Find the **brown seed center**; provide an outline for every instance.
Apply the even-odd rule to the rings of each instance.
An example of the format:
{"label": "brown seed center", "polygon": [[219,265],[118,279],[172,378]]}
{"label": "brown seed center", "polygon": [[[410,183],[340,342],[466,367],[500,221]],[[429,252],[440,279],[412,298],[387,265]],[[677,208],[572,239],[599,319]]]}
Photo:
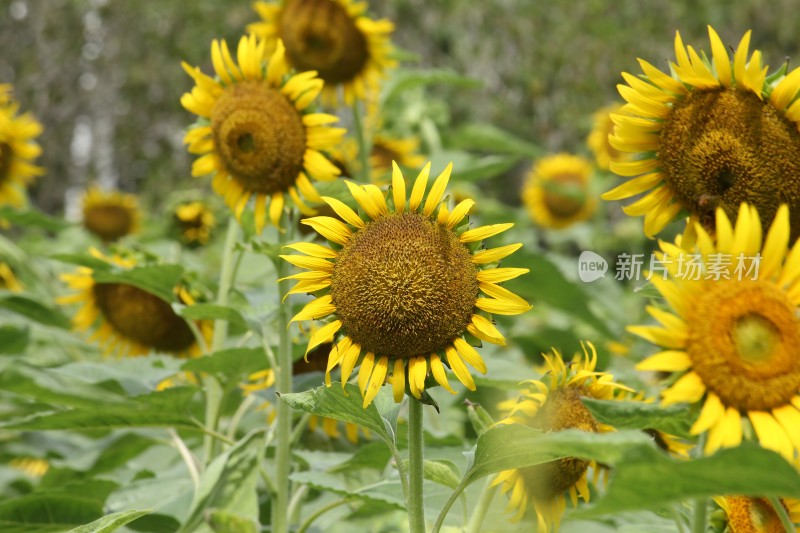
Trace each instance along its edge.
{"label": "brown seed center", "polygon": [[397,358],[426,355],[443,349],[465,330],[470,322],[478,292],[477,269],[471,262],[471,254],[452,231],[416,213],[405,213],[386,216],[371,222],[355,234],[339,253],[332,276],[331,295],[338,314],[348,335],[367,352]]}
{"label": "brown seed center", "polygon": [[216,150],[230,175],[247,191],[269,195],[278,192],[285,192],[293,185],[302,169],[306,145],[305,131],[301,116],[288,99],[277,90],[269,88],[263,82],[247,81],[227,87],[215,104],[211,118],[211,124]]}
{"label": "brown seed center", "polygon": [[580,176],[569,174],[562,174],[548,179],[542,185],[545,191],[543,198],[545,205],[550,213],[558,218],[568,218],[578,213],[582,208],[585,203],[584,181]]}
{"label": "brown seed center", "polygon": [[84,208],[84,215],[83,224],[87,230],[98,236],[105,242],[113,242],[131,233],[133,229],[133,217],[130,209],[119,205],[95,205]]}
{"label": "brown seed center", "polygon": [[3,182],[5,180],[9,173],[11,165],[12,153],[12,149],[10,145],[6,142],[0,140],[0,182]]}

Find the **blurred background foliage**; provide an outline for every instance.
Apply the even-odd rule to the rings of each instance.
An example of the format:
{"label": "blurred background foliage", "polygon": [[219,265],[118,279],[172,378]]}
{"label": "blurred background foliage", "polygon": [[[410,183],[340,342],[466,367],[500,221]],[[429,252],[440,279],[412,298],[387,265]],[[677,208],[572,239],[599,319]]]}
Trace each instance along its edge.
{"label": "blurred background foliage", "polygon": [[[88,182],[144,193],[144,204],[156,208],[172,191],[200,185],[189,177],[190,159],[181,143],[182,131],[193,119],[179,104],[180,95],[192,87],[191,79],[180,68],[181,59],[210,71],[209,43],[215,37],[236,41],[246,24],[257,19],[250,2],[213,0],[142,2],[131,0],[6,0],[0,6],[0,81],[14,84],[16,98],[44,124],[42,164],[47,172],[31,189],[33,204],[53,215],[75,207],[77,197]],[[474,88],[439,83],[425,91],[424,111],[439,130],[452,131],[474,122],[488,122],[551,151],[584,152],[592,112],[606,103],[620,101],[615,89],[622,71],[638,73],[637,56],[664,68],[674,53],[671,45],[677,29],[687,44],[707,49],[706,24],[712,24],[726,43],[735,44],[746,29],[753,29],[752,47],[760,49],[773,69],[785,58],[799,57],[791,0],[773,0],[768,10],[758,0],[664,1],[615,2],[603,0],[564,3],[499,0],[478,3],[459,0],[371,0],[371,14],[392,19],[396,25],[394,39],[408,67],[447,69],[481,82]],[[530,163],[522,161],[499,178],[512,184],[493,189],[507,191],[504,200],[517,203],[516,187]],[[417,91],[399,101],[409,112],[419,108],[422,92]]]}

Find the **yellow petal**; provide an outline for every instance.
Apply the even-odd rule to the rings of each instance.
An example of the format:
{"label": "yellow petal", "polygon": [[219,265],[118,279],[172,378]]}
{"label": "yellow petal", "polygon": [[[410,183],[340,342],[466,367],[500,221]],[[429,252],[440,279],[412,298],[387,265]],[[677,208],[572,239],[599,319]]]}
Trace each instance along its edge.
{"label": "yellow petal", "polygon": [[423,168],[416,179],[412,189],[411,196],[409,202],[409,211],[415,212],[421,203],[424,196],[430,171],[431,164],[429,161]]}
{"label": "yellow petal", "polygon": [[690,430],[690,434],[697,435],[716,425],[722,419],[725,414],[725,407],[717,395],[709,392],[700,414]]}
{"label": "yellow petal", "polygon": [[705,393],[706,389],[705,385],[699,375],[694,372],[689,372],[676,381],[671,387],[662,392],[662,404],[666,406],[681,402],[690,403],[694,403],[700,400]]}
{"label": "yellow petal", "polygon": [[405,390],[405,370],[404,361],[401,359],[395,359],[394,368],[392,375],[393,398],[396,403],[401,403]]}
{"label": "yellow petal", "polygon": [[415,398],[420,399],[422,391],[424,391],[424,384],[427,373],[427,362],[424,356],[412,357],[409,360],[409,369],[408,373],[409,379],[409,387],[412,394]]}
{"label": "yellow petal", "polygon": [[392,191],[395,210],[398,214],[402,214],[404,212],[406,200],[406,191],[404,178],[396,162],[392,160]]}
{"label": "yellow petal", "polygon": [[506,344],[504,337],[490,320],[480,315],[474,314],[471,319],[471,323],[467,327],[468,332],[480,339],[489,342],[503,346]]}
{"label": "yellow petal", "polygon": [[458,337],[452,342],[458,353],[465,361],[482,374],[486,374],[487,370],[485,363],[477,351],[462,338]]}
{"label": "yellow petal", "polygon": [[318,258],[329,259],[337,257],[337,252],[327,247],[315,243],[305,242],[296,243],[284,246],[284,248],[288,248],[305,254],[309,256]]}
{"label": "yellow petal", "polygon": [[466,243],[480,241],[489,238],[505,231],[514,226],[514,223],[504,223],[502,224],[495,224],[484,226],[469,230],[463,233],[459,238],[462,243]]}
{"label": "yellow petal", "polygon": [[332,299],[330,295],[324,295],[306,304],[303,309],[292,318],[290,322],[319,319],[324,317],[336,311],[336,307],[332,304]]}
{"label": "yellow petal", "polygon": [[477,278],[479,282],[495,283],[499,283],[511,280],[523,274],[530,272],[530,269],[524,268],[496,268],[492,269],[478,271]]}
{"label": "yellow petal", "polygon": [[361,363],[357,379],[359,388],[363,397],[374,367],[375,357],[373,353],[370,352],[366,354]]}
{"label": "yellow petal", "polygon": [[339,220],[331,217],[321,216],[308,218],[301,221],[301,223],[310,226],[321,235],[327,239],[338,244],[344,245],[349,242],[352,232],[346,225]]}
{"label": "yellow petal", "polygon": [[659,371],[674,372],[688,370],[692,365],[692,361],[686,352],[675,350],[668,350],[656,354],[647,358],[636,365],[636,369],[642,371]]}
{"label": "yellow petal", "polygon": [[424,206],[423,215],[427,217],[431,215],[439,204],[446,189],[453,167],[452,161],[437,178],[434,183],[429,193]]}
{"label": "yellow petal", "polygon": [[323,343],[331,341],[336,332],[338,332],[342,325],[341,320],[336,320],[328,324],[319,329],[311,336],[305,354],[306,356],[313,349]]}
{"label": "yellow petal", "polygon": [[469,390],[474,391],[476,388],[474,381],[469,371],[459,355],[452,346],[447,346],[445,350],[446,357],[449,365],[457,377]]}
{"label": "yellow petal", "polygon": [[774,418],[771,413],[759,411],[749,411],[748,416],[758,437],[759,441],[763,447],[774,450],[782,455],[790,462],[793,458],[793,447],[787,434]]}
{"label": "yellow petal", "polygon": [[365,409],[370,405],[384,383],[388,369],[388,357],[383,356],[375,365],[369,384],[364,394],[364,398],[362,407]]}
{"label": "yellow petal", "polygon": [[353,226],[360,229],[364,227],[365,225],[364,221],[348,206],[339,200],[331,197],[322,197],[322,200],[326,202],[344,221]]}
{"label": "yellow petal", "polygon": [[429,356],[431,371],[434,378],[440,385],[452,394],[456,394],[456,391],[452,389],[447,378],[444,367],[438,355],[434,353]]}
{"label": "yellow petal", "polygon": [[471,261],[475,264],[488,264],[497,262],[519,250],[522,247],[522,243],[517,243],[489,249],[481,250],[473,254]]}
{"label": "yellow petal", "polygon": [[315,270],[329,273],[333,271],[333,263],[321,258],[296,255],[280,255],[279,257],[285,260],[291,264],[299,267],[311,270]]}

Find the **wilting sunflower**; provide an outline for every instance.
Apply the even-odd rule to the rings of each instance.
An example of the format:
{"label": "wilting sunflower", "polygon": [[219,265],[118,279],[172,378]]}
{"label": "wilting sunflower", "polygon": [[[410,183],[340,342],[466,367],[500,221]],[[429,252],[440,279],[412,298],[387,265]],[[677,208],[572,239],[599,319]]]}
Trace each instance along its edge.
{"label": "wilting sunflower", "polygon": [[275,225],[279,225],[286,193],[304,214],[315,214],[300,198],[297,189],[310,201],[319,201],[319,196],[308,176],[324,181],[334,180],[340,171],[320,152],[334,147],[341,139],[345,130],[327,125],[338,120],[334,115],[306,112],[308,107],[321,91],[323,83],[312,71],[290,75],[282,43],[278,42],[267,67],[262,62],[265,44],[252,35],[240,40],[237,52],[238,65],[234,62],[225,41],[213,41],[211,49],[212,60],[218,79],[212,78],[183,62],[182,67],[196,81],[196,86],[181,98],[182,106],[200,117],[197,125],[188,131],[184,139],[190,152],[202,155],[192,165],[192,176],[199,176],[214,173],[213,187],[239,219],[251,197],[255,198],[255,220],[257,233],[262,231],[267,215],[267,198],[270,198],[269,219]]}
{"label": "wilting sunflower", "polygon": [[698,216],[709,227],[713,226],[715,209],[720,206],[732,218],[743,201],[757,207],[765,228],[770,225],[780,203],[787,203],[790,207],[792,239],[800,235],[800,181],[785,177],[800,175],[800,103],[796,100],[800,87],[800,67],[785,75],[768,76],[759,51],[754,51],[748,60],[749,30],[741,40],[730,62],[728,50],[710,26],[711,59],[701,56],[689,45],[685,50],[679,33],[674,40],[677,64],[671,63],[673,76],[663,73],[645,61],[639,60],[645,76],[639,78],[623,72],[627,85],[619,85],[619,91],[627,103],[620,114],[611,115],[617,127],[609,140],[612,146],[637,158],[631,161],[611,161],[611,171],[634,178],[603,195],[605,200],[617,200],[648,193],[623,209],[629,216],[644,216],[644,229],[648,237],[656,234],[682,210]]}
{"label": "wilting sunflower", "polygon": [[140,214],[136,195],[113,191],[105,192],[91,185],[86,191],[82,199],[83,225],[88,231],[98,236],[105,242],[112,242],[138,231]]}
{"label": "wilting sunflower", "polygon": [[542,227],[558,229],[567,227],[577,222],[585,220],[593,214],[596,208],[596,201],[592,198],[588,189],[592,174],[592,168],[589,161],[579,156],[562,153],[549,156],[539,160],[529,173],[523,186],[522,198],[533,220]]}
{"label": "wilting sunflower", "polygon": [[0,288],[12,292],[22,292],[23,288],[22,284],[19,281],[8,263],[0,261]]}
{"label": "wilting sunflower", "polygon": [[0,205],[10,205],[14,207],[23,207],[26,203],[25,189],[36,177],[43,174],[44,169],[32,163],[41,153],[41,148],[35,140],[41,133],[43,129],[40,123],[33,118],[29,113],[19,114],[19,104],[12,100],[9,93],[10,89],[0,90]]}
{"label": "wilting sunflower", "polygon": [[[94,328],[90,340],[97,341],[107,355],[131,356],[146,355],[152,351],[169,353],[183,357],[200,355],[200,348],[190,327],[184,319],[177,315],[169,304],[158,297],[133,285],[122,283],[95,283],[92,269],[80,266],[75,273],[60,276],[71,289],[79,291],[75,294],[60,297],[57,302],[64,304],[82,303],[82,307],[73,319],[73,327],[81,332]],[[116,256],[107,257],[95,249],[90,252],[96,258],[123,269],[136,267],[136,259]],[[185,289],[176,287],[176,301],[188,305],[195,303],[193,298]],[[195,323],[208,343],[211,337],[212,323],[208,321],[200,321]]]}
{"label": "wilting sunflower", "polygon": [[212,228],[214,227],[215,219],[213,212],[206,204],[200,201],[188,201],[178,204],[175,208],[173,214],[173,223],[179,232],[181,240],[188,246],[198,246],[206,244],[209,240]]}
{"label": "wilting sunflower", "polygon": [[[581,401],[582,397],[607,400],[617,399],[617,392],[631,390],[613,381],[613,374],[596,371],[597,354],[592,343],[582,344],[584,354],[576,354],[571,364],[565,364],[560,353],[554,349],[552,354],[543,354],[549,379],[524,381],[526,387],[518,399],[501,403],[500,409],[508,415],[498,424],[521,424],[547,432],[574,429],[595,433],[615,431],[611,427],[597,421]],[[564,458],[535,466],[503,471],[493,481],[493,485],[501,485],[501,491],[510,495],[507,512],[515,512],[512,521],[520,521],[531,507],[537,516],[537,532],[545,533],[558,528],[566,505],[565,493],[569,493],[573,506],[577,506],[578,496],[588,502],[590,497],[588,474],[590,467],[596,474],[598,467],[594,461],[575,458]]]}
{"label": "wilting sunflower", "polygon": [[[715,502],[720,506],[726,516],[728,530],[732,533],[786,533],[779,517],[767,499],[743,496],[714,497]],[[781,498],[780,502],[794,524],[800,523],[800,500],[791,498]],[[795,531],[800,532],[800,528],[795,528]]]}
{"label": "wilting sunflower", "polygon": [[789,240],[789,212],[785,204],[779,208],[762,247],[762,228],[756,208],[742,204],[734,228],[722,208],[716,210],[716,243],[698,222],[692,223],[696,236],[696,251],[704,266],[699,274],[690,274],[681,259],[687,255],[684,249],[668,243],[661,243],[662,254],[656,255],[667,267],[667,274],[652,275],[651,281],[671,307],[673,312],[650,306],[647,311],[661,324],[657,326],[630,326],[629,331],[667,349],[638,363],[637,369],[675,373],[678,378],[662,394],[662,404],[701,402],[703,407],[690,432],[695,435],[708,432],[704,451],[709,454],[722,447],[736,447],[743,439],[743,417],[747,417],[761,445],[791,458],[800,445],[800,362],[795,350],[800,342],[800,275],[800,240],[786,253]]}
{"label": "wilting sunflower", "polygon": [[587,145],[592,152],[595,158],[596,165],[603,170],[610,170],[610,165],[612,160],[624,160],[627,154],[624,154],[611,145],[609,141],[609,136],[614,134],[615,125],[611,117],[612,114],[620,114],[623,105],[615,104],[600,108],[593,114],[592,119],[593,127],[587,139]]}
{"label": "wilting sunflower", "polygon": [[423,167],[407,199],[405,182],[399,167],[394,163],[390,204],[376,185],[359,186],[347,181],[350,192],[365,214],[365,219],[336,198],[322,198],[345,222],[329,217],[316,217],[303,220],[332,243],[332,247],[302,242],[287,246],[306,255],[281,255],[291,264],[310,270],[284,278],[300,280],[287,294],[325,291],[293,317],[292,321],[313,320],[334,315],[334,319],[310,336],[308,351],[339,333],[340,339],[329,353],[326,380],[330,385],[330,371],[341,364],[341,380],[344,385],[359,362],[358,383],[367,407],[372,401],[390,372],[395,401],[401,401],[407,381],[412,395],[420,399],[429,370],[437,382],[450,391],[442,356],[463,385],[474,391],[475,383],[464,361],[483,374],[487,370],[484,362],[464,334],[500,345],[506,341],[491,321],[489,313],[515,315],[529,310],[528,303],[498,284],[528,272],[526,268],[493,268],[496,263],[521,247],[519,243],[476,252],[481,241],[509,229],[514,224],[497,224],[467,230],[466,216],[475,201],[467,198],[450,211],[442,201],[452,168],[450,164],[436,179],[426,198],[430,164]]}
{"label": "wilting sunflower", "polygon": [[392,49],[389,37],[395,26],[387,19],[373,20],[366,16],[367,3],[353,0],[284,0],[278,3],[256,2],[254,6],[262,21],[248,25],[247,30],[264,38],[267,44],[266,54],[277,45],[278,40],[282,40],[286,47],[287,63],[299,71],[316,71],[325,83],[322,99],[326,105],[336,106],[339,100],[337,90],[342,87],[345,102],[350,106],[357,99],[376,98],[380,80],[384,77],[386,69],[396,66],[396,61],[390,58]]}

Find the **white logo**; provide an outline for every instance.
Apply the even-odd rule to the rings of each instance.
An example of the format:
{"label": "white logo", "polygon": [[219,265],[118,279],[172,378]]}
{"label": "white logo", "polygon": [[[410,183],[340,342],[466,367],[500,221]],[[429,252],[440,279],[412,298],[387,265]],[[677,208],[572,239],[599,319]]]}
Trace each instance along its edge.
{"label": "white logo", "polygon": [[580,255],[578,261],[578,276],[581,281],[586,283],[590,283],[604,277],[608,269],[608,263],[603,257],[596,253],[591,251],[583,251]]}

